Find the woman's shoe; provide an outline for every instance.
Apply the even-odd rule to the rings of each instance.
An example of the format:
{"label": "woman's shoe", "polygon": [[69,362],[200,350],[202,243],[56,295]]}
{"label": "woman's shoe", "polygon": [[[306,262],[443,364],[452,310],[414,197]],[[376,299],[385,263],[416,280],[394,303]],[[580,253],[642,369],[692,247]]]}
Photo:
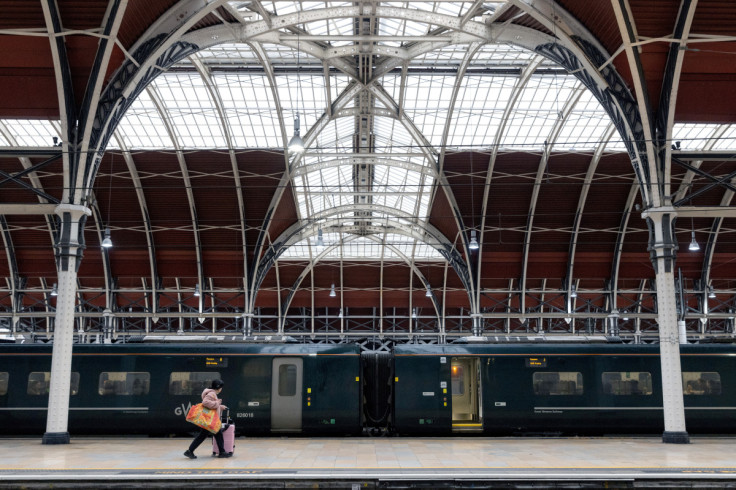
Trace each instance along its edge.
{"label": "woman's shoe", "polygon": [[183,454],[187,457],[191,459],[197,459],[197,457],[192,451],[188,450],[186,450]]}
{"label": "woman's shoe", "polygon": [[233,453],[231,452],[226,452],[224,453],[219,453],[218,458],[229,458],[233,456]]}

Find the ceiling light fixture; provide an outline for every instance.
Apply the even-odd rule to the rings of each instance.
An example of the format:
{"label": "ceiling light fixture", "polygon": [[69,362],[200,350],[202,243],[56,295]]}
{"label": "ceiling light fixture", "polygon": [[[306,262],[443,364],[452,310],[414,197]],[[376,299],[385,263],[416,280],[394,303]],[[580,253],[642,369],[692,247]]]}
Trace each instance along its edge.
{"label": "ceiling light fixture", "polygon": [[194,293],[192,294],[196,297],[199,297],[201,294],[199,284],[197,284],[196,283]]}
{"label": "ceiling light fixture", "polygon": [[572,298],[576,298],[577,296],[576,286],[572,284],[570,296]]}
{"label": "ceiling light fixture", "polygon": [[324,247],[323,233],[321,228],[319,228],[318,231],[317,244],[315,244],[319,247]]}
{"label": "ceiling light fixture", "polygon": [[432,296],[431,288],[427,285],[425,296],[431,298]]}
{"label": "ceiling light fixture", "polygon": [[288,147],[289,151],[293,153],[299,154],[304,151],[304,143],[300,135],[300,117],[298,113],[297,114],[294,121],[294,134],[289,142]]}
{"label": "ceiling light fixture", "polygon": [[101,242],[101,246],[105,248],[111,248],[113,245],[113,243],[110,236],[110,230],[109,228],[105,228],[103,241]]}
{"label": "ceiling light fixture", "polygon": [[331,288],[329,294],[330,297],[336,297],[336,294],[334,282],[331,286]]}
{"label": "ceiling light fixture", "polygon": [[471,230],[471,239],[469,245],[469,249],[472,250],[478,250],[479,248],[479,243],[478,243],[475,230]]}
{"label": "ceiling light fixture", "polygon": [[52,289],[50,293],[51,296],[58,296],[58,292],[57,283],[53,283],[53,285]]}
{"label": "ceiling light fixture", "polygon": [[694,231],[695,230],[691,231],[691,241],[689,245],[688,250],[692,252],[696,252],[700,250],[700,246],[696,240]]}
{"label": "ceiling light fixture", "polygon": [[711,284],[708,289],[708,298],[711,299],[715,299],[716,297],[713,286]]}

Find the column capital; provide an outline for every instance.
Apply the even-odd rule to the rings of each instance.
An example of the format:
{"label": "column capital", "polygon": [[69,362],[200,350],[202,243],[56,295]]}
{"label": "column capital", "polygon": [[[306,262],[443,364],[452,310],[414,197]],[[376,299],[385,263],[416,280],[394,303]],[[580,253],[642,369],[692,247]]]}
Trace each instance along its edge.
{"label": "column capital", "polygon": [[672,273],[674,270],[674,265],[678,248],[677,242],[674,232],[674,225],[677,214],[674,208],[667,206],[647,210],[642,216],[646,218],[647,225],[649,230],[649,240],[648,249],[655,273],[664,272]]}
{"label": "column capital", "polygon": [[63,218],[64,214],[69,214],[76,220],[84,216],[91,216],[91,210],[89,207],[81,205],[62,203],[55,208],[55,212],[58,216]]}
{"label": "column capital", "polygon": [[651,207],[644,210],[640,215],[644,218],[650,218],[654,220],[659,219],[661,220],[664,215],[670,215],[670,218],[673,218],[677,216],[677,209],[670,205],[671,206],[665,206]]}

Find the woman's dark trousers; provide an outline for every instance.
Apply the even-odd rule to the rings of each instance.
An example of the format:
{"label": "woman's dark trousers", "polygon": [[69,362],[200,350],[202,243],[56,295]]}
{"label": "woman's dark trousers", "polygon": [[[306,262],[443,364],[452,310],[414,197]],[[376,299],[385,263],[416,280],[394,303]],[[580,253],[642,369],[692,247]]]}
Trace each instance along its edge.
{"label": "woman's dark trousers", "polygon": [[[189,451],[193,453],[201,444],[205,439],[212,435],[212,433],[205,429],[200,429],[200,431],[192,442],[189,447]],[[224,446],[224,442],[222,432],[221,430],[214,435],[220,454],[225,453]]]}

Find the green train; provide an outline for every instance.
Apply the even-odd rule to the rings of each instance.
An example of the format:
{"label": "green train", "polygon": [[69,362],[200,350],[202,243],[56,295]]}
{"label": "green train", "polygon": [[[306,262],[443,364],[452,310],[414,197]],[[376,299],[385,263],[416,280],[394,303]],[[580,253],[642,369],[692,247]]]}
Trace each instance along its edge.
{"label": "green train", "polygon": [[[394,427],[399,433],[432,435],[467,433],[502,435],[541,434],[555,435],[663,433],[664,427],[659,347],[654,345],[592,344],[571,345],[515,344],[511,345],[456,345],[438,346],[412,345],[396,346],[394,353]],[[736,349],[732,344],[681,345],[681,358],[686,424],[688,432],[722,434],[736,432]]]}
{"label": "green train", "polygon": [[[297,434],[314,435],[369,434],[432,435],[560,435],[660,433],[664,432],[659,352],[657,345],[591,344],[399,344],[390,352],[362,352],[357,344],[249,344],[245,343],[175,344],[132,343],[105,345],[75,345],[72,366],[69,421],[70,434],[187,434],[195,428],[183,419],[191,405],[200,401],[201,390],[217,377],[226,381],[222,396],[241,435]],[[729,344],[681,345],[682,372],[687,430],[691,433],[727,434],[736,432],[736,348]],[[4,421],[0,434],[42,434],[45,430],[52,346],[40,344],[4,344],[0,346],[0,410]]]}

